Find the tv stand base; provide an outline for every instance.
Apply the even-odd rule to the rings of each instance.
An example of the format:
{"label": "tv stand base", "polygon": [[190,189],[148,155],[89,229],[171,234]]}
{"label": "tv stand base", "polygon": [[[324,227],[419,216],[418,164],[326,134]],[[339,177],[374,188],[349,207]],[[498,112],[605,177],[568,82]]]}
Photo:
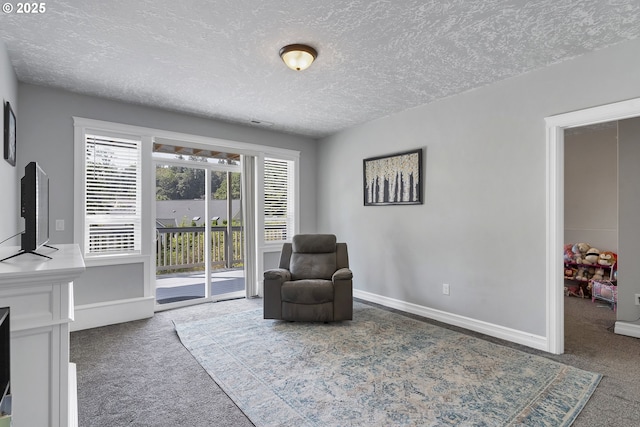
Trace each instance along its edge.
{"label": "tv stand base", "polygon": [[[49,256],[32,251],[20,250],[19,252],[13,255],[4,258],[0,260],[0,262],[3,262],[7,260],[21,255],[28,254],[32,254],[49,259],[53,259]],[[47,245],[43,245],[43,247],[51,248],[52,249],[57,250],[59,249],[52,246]]]}

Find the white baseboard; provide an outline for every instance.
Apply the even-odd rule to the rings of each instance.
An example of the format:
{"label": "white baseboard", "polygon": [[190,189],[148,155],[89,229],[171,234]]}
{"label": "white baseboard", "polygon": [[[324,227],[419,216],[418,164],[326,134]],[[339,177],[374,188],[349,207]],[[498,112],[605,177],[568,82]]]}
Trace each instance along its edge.
{"label": "white baseboard", "polygon": [[458,315],[403,301],[355,289],[353,291],[354,297],[371,302],[417,315],[480,333],[540,350],[548,351],[548,341],[546,337],[520,331]]}
{"label": "white baseboard", "polygon": [[75,307],[75,321],[70,324],[71,331],[76,331],[120,323],[152,317],[154,314],[155,301],[154,297],[142,297],[130,299],[111,301],[92,304],[80,305]]}
{"label": "white baseboard", "polygon": [[638,338],[640,338],[640,325],[626,322],[616,321],[615,326],[614,333],[618,334]]}

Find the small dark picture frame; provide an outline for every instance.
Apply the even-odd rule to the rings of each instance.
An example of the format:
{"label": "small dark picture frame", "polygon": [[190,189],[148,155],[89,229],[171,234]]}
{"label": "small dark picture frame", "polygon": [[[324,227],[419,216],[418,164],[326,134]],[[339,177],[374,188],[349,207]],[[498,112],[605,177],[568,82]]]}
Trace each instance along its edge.
{"label": "small dark picture frame", "polygon": [[9,102],[6,102],[4,112],[4,159],[14,167],[16,163],[16,135],[17,133],[16,118]]}
{"label": "small dark picture frame", "polygon": [[423,203],[422,162],[423,148],[405,152],[370,158],[363,160],[363,178],[364,206],[392,205],[414,205]]}

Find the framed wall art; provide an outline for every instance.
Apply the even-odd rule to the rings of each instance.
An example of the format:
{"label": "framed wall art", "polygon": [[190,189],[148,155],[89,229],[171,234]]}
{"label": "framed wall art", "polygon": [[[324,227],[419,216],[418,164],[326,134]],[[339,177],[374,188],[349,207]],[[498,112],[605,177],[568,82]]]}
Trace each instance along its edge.
{"label": "framed wall art", "polygon": [[16,163],[16,118],[9,102],[6,102],[4,112],[4,159],[14,167]]}
{"label": "framed wall art", "polygon": [[391,205],[410,205],[423,203],[422,162],[423,148],[405,152],[370,158],[363,160],[364,206]]}

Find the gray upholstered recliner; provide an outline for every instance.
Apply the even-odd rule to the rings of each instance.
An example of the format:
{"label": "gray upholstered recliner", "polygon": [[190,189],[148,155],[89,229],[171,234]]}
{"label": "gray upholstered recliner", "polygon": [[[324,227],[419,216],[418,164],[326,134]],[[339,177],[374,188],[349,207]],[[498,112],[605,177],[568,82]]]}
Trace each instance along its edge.
{"label": "gray upholstered recliner", "polygon": [[284,243],[281,254],[279,268],[264,271],[264,318],[297,321],[330,321],[351,320],[353,311],[352,284],[352,273],[349,268],[347,247],[346,243],[337,243],[335,234],[302,234],[293,236],[292,243]]}

